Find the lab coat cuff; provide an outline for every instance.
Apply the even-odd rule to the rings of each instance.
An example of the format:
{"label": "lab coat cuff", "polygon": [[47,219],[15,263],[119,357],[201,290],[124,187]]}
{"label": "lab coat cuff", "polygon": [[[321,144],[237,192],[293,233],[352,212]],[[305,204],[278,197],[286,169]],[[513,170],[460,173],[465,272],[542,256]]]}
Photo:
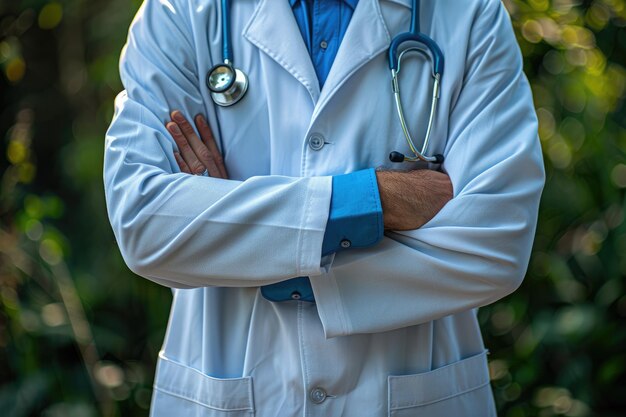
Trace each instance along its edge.
{"label": "lab coat cuff", "polygon": [[332,180],[332,196],[330,205],[329,216],[322,248],[322,254],[325,255],[351,248],[361,248],[374,245],[382,239],[384,229],[383,224],[382,209],[376,177],[374,169],[366,169],[343,175],[334,176]]}
{"label": "lab coat cuff", "polygon": [[320,276],[310,277],[310,281],[316,301],[318,314],[323,327],[325,338],[329,338],[347,335],[353,333],[349,318],[346,314],[339,287],[331,268],[329,272]]}
{"label": "lab coat cuff", "polygon": [[298,275],[303,276],[316,276],[321,274],[322,270],[322,257],[321,252],[322,244],[327,223],[332,190],[332,177],[328,176],[321,176],[309,178],[310,183],[308,188],[308,192],[303,205],[303,215],[301,233],[300,238],[298,242],[299,248],[298,252],[299,256],[297,267]]}

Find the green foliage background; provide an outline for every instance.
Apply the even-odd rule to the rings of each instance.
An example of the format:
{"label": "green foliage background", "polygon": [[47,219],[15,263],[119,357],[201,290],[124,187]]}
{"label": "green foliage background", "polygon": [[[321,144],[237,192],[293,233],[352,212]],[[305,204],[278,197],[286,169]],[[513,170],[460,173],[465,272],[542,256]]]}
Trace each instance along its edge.
{"label": "green foliage background", "polygon": [[[102,182],[103,136],[112,116],[114,96],[122,89],[117,69],[119,54],[139,0],[0,0],[0,308],[0,416],[147,416],[155,361],[164,333],[170,301],[170,291],[132,275],[123,264],[107,221]],[[623,218],[626,183],[626,111],[623,104],[626,88],[626,0],[509,0],[504,3],[510,11],[525,59],[525,69],[533,88],[547,170],[547,182],[542,201],[538,231],[528,275],[522,287],[510,297],[479,311],[486,341],[491,350],[490,364],[493,386],[501,416],[626,416],[626,256],[626,223]]]}

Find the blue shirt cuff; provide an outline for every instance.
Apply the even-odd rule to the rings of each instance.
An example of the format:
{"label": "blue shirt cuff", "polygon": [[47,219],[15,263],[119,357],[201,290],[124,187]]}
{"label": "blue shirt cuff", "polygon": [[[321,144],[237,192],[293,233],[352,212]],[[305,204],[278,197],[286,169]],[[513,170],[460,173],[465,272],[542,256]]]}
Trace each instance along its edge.
{"label": "blue shirt cuff", "polygon": [[280,302],[289,300],[314,302],[315,301],[312,288],[308,277],[298,277],[261,287],[261,293],[265,299],[274,302]]}
{"label": "blue shirt cuff", "polygon": [[[333,177],[330,211],[322,246],[322,254],[324,255],[354,247],[365,247],[373,245],[382,239],[384,229],[381,203],[374,169],[369,169]],[[298,277],[292,279],[261,287],[261,292],[264,298],[274,302],[293,300],[315,302],[314,296],[308,277]]]}
{"label": "blue shirt cuff", "polygon": [[379,242],[382,238],[384,233],[382,210],[376,176],[374,169],[367,169],[347,174],[334,176],[332,182],[332,192],[329,216],[323,241],[322,250],[323,256],[351,248],[361,248],[371,246]]}

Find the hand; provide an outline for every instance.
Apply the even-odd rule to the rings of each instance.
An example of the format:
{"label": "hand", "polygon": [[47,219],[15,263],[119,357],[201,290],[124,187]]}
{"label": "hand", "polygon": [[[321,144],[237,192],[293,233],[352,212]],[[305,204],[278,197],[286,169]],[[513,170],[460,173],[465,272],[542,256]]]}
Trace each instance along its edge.
{"label": "hand", "polygon": [[429,170],[415,170],[411,171],[377,171],[376,173],[383,213],[384,229],[401,230],[413,230],[422,226],[434,217],[453,196],[453,189],[449,178],[445,173]]}
{"label": "hand", "polygon": [[195,123],[201,138],[199,138],[193,128],[180,111],[176,110],[171,113],[172,120],[166,124],[166,127],[176,142],[179,152],[173,152],[176,160],[182,172],[198,175],[202,174],[206,168],[210,177],[228,179],[228,175],[224,163],[223,158],[217,146],[210,128],[204,117],[200,114],[195,117]]}

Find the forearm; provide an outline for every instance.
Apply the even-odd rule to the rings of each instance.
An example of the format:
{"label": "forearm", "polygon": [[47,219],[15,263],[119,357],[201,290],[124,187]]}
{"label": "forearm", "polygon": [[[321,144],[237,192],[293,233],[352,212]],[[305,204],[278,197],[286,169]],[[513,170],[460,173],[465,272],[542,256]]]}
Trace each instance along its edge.
{"label": "forearm", "polygon": [[[522,70],[521,59],[506,11],[500,2],[486,2],[473,27],[460,93],[449,116],[449,124],[443,171],[449,175],[455,196],[429,221],[418,228],[391,232],[376,248],[344,253],[335,256],[329,275],[311,278],[317,306],[327,336],[385,331],[427,322],[492,302],[507,295],[520,285],[527,267],[535,231],[539,201],[544,182],[543,162],[530,89]],[[385,199],[385,187],[381,187],[384,217],[394,208],[393,203],[403,204],[414,189],[422,193],[439,193],[439,187],[434,183],[423,189],[419,186],[405,190],[401,182],[397,182],[398,187],[390,188],[395,198]],[[413,217],[421,216],[416,209]]]}
{"label": "forearm", "polygon": [[174,287],[221,286],[259,286],[302,275],[320,274],[321,249],[331,195],[331,177],[296,178],[279,176],[254,177],[244,181],[232,181],[176,173],[173,152],[174,145],[162,122],[140,104],[122,95],[116,100],[116,115],[107,134],[107,144],[105,152],[105,189],[110,220],[123,256],[129,267],[137,273],[165,285]]}
{"label": "forearm", "polygon": [[117,97],[114,117],[106,137],[104,171],[104,181],[108,215],[121,252],[129,267],[140,275],[171,287],[226,286],[258,286],[301,275],[320,274],[321,250],[331,193],[331,177],[298,178],[279,176],[245,176],[245,182],[180,174],[174,156],[176,145],[165,125],[172,109],[179,109],[187,118],[202,113],[212,117],[200,87],[195,42],[188,18],[189,3],[183,1],[161,2],[149,0],[144,2],[132,24],[120,60],[120,76],[126,90]]}
{"label": "forearm", "polygon": [[413,171],[380,171],[376,172],[383,214],[384,227],[388,230],[412,230],[417,229],[434,217],[450,199],[454,193],[448,176],[440,172],[428,170],[415,170]]}
{"label": "forearm", "polygon": [[[327,336],[334,336],[385,331],[431,321],[462,311],[489,304],[509,294],[519,286],[525,274],[535,229],[538,203],[543,181],[543,172],[539,163],[540,155],[537,148],[521,150],[529,153],[527,163],[509,167],[512,175],[524,172],[524,179],[512,184],[519,191],[501,195],[469,192],[456,196],[428,223],[416,230],[400,232],[387,232],[386,237],[374,248],[338,254],[335,258],[329,273],[311,279],[320,314]],[[504,175],[507,167],[495,168],[496,173]],[[507,182],[511,177],[506,174],[500,184]]]}

